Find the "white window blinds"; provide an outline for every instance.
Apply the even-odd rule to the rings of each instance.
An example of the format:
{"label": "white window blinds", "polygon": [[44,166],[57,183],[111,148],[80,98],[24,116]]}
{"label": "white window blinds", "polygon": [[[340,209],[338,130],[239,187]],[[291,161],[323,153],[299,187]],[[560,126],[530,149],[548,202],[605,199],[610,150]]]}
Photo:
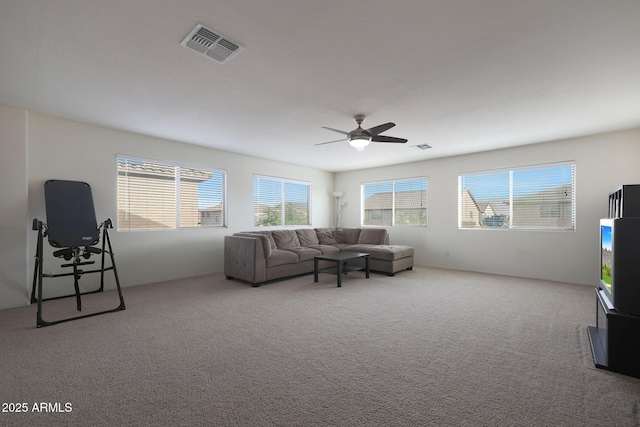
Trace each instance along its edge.
{"label": "white window blinds", "polygon": [[254,176],[254,225],[259,227],[266,226],[299,225],[310,225],[310,183],[271,177]]}
{"label": "white window blinds", "polygon": [[459,228],[513,229],[526,230],[575,230],[575,162],[562,163],[542,165],[506,170],[478,172],[459,175]]}
{"label": "white window blinds", "polygon": [[423,227],[427,225],[427,178],[419,178],[418,179],[402,180],[384,182],[366,183],[362,185],[362,224],[372,226],[419,226]]}
{"label": "white window blinds", "polygon": [[118,230],[134,230],[167,229],[209,226],[226,227],[226,172],[212,169],[188,167],[159,162],[119,157],[117,161],[118,165]]}

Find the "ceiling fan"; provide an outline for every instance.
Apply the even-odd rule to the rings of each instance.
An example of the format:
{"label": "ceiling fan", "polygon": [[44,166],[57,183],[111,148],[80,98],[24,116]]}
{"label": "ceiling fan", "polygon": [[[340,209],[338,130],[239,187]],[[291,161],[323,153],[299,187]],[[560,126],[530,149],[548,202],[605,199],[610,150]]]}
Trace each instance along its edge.
{"label": "ceiling fan", "polygon": [[395,126],[395,124],[390,122],[367,129],[361,128],[361,125],[365,118],[365,115],[357,115],[353,117],[359,128],[349,132],[327,127],[322,128],[346,135],[347,138],[315,144],[316,145],[321,145],[344,141],[348,141],[348,143],[358,151],[363,151],[366,146],[371,142],[398,143],[405,143],[409,140],[406,139],[380,135],[379,134]]}

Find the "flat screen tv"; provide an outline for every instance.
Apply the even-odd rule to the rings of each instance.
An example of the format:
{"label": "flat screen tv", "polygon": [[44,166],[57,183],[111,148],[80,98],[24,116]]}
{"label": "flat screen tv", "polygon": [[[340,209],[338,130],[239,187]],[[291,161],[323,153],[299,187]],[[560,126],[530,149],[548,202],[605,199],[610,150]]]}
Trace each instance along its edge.
{"label": "flat screen tv", "polygon": [[606,295],[614,309],[620,312],[635,315],[640,315],[640,218],[633,217],[629,218],[609,218],[600,220],[600,288]]}
{"label": "flat screen tv", "polygon": [[612,231],[612,227],[611,220],[601,220],[600,232],[601,240],[601,268],[600,270],[601,274],[600,278],[601,288],[605,290],[610,300],[612,300],[612,282],[611,278],[612,272],[612,247],[611,243]]}

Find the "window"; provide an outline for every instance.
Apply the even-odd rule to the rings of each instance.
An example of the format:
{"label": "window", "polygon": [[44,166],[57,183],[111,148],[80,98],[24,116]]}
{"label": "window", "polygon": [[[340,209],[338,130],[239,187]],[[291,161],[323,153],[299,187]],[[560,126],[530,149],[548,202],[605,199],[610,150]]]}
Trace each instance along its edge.
{"label": "window", "polygon": [[459,228],[466,229],[486,228],[491,229],[546,230],[575,230],[575,162],[566,162],[513,169],[479,172],[459,175]]}
{"label": "window", "polygon": [[118,157],[117,161],[118,165],[118,230],[172,229],[209,226],[218,227],[226,227],[226,172],[212,169],[188,167],[159,162]]}
{"label": "window", "polygon": [[263,176],[254,176],[254,225],[259,227],[268,226],[297,225],[310,225],[310,183]]}
{"label": "window", "polygon": [[370,183],[362,184],[362,225],[369,226],[427,226],[427,178],[418,178],[413,179]]}

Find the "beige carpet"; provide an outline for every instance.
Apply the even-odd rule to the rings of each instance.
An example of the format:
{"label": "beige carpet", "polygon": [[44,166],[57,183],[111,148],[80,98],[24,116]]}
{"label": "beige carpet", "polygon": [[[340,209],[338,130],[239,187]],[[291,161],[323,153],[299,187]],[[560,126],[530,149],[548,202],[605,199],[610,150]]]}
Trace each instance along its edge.
{"label": "beige carpet", "polygon": [[[426,426],[640,426],[640,380],[594,368],[586,328],[595,324],[595,293],[591,287],[417,267],[390,277],[373,274],[368,281],[362,272],[349,273],[340,289],[335,286],[335,276],[321,274],[319,284],[309,275],[252,288],[243,282],[225,280],[223,274],[123,289],[128,310],[37,329],[35,325],[35,305],[0,311],[0,400],[5,410],[9,403],[27,403],[27,413],[0,412],[0,426]],[[74,314],[74,299],[45,302],[44,315],[46,320]],[[114,291],[84,297],[85,310],[118,306]],[[44,402],[51,412],[34,412],[33,406]]]}

